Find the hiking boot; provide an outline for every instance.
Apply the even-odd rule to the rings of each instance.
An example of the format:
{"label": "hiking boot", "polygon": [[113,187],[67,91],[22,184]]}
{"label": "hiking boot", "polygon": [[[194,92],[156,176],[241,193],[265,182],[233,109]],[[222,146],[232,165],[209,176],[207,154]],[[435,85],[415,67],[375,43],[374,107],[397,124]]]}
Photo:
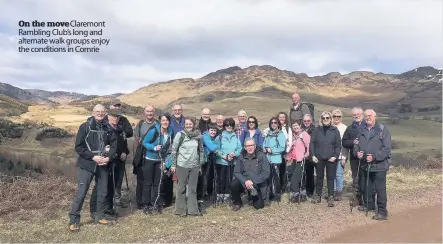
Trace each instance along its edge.
{"label": "hiking boot", "polygon": [[299,197],[300,197],[298,192],[291,192],[290,195],[290,202],[293,203],[297,203],[299,201]]}
{"label": "hiking boot", "polygon": [[334,198],[333,196],[334,200],[335,201],[341,201],[342,199],[342,191],[338,191],[334,193]]}
{"label": "hiking boot", "polygon": [[223,203],[223,194],[217,194],[217,198],[216,203],[218,205],[222,205]]}
{"label": "hiking boot", "polygon": [[163,205],[158,205],[152,210],[155,210],[156,213],[161,214],[162,214],[164,209]]}
{"label": "hiking boot", "polygon": [[71,232],[77,232],[81,229],[80,228],[78,223],[73,223],[72,225],[71,223],[69,228]]}
{"label": "hiking boot", "polygon": [[281,201],[281,195],[279,194],[275,194],[274,197],[274,201],[276,201],[278,203],[282,202]]}
{"label": "hiking boot", "polygon": [[384,220],[388,220],[388,217],[385,215],[379,214],[377,214],[373,216],[372,219],[377,220],[383,221]]}
{"label": "hiking boot", "polygon": [[334,197],[333,196],[329,196],[327,202],[328,203],[328,207],[334,207],[334,201],[333,203]]}
{"label": "hiking boot", "polygon": [[116,222],[115,221],[107,219],[108,218],[102,218],[98,220],[97,219],[96,224],[107,225],[112,225]]}
{"label": "hiking boot", "polygon": [[321,202],[321,197],[318,195],[314,195],[312,198],[311,203],[312,203],[316,204]]}
{"label": "hiking boot", "polygon": [[145,206],[143,209],[143,213],[149,215],[147,214],[152,215],[153,213],[153,207],[151,206]]}
{"label": "hiking boot", "polygon": [[199,217],[203,216],[204,215],[200,212],[193,214],[188,214],[188,216]]}
{"label": "hiking boot", "polygon": [[242,207],[242,205],[233,205],[232,209],[233,211],[237,211],[241,209]]}
{"label": "hiking boot", "polygon": [[[364,211],[362,212],[366,211],[367,208],[363,206],[359,206],[356,208],[360,211]],[[368,211],[375,211],[375,208],[369,208]]]}
{"label": "hiking boot", "polygon": [[204,203],[203,200],[199,200],[198,203],[198,208],[199,212],[204,213],[206,212],[204,207],[203,204]]}
{"label": "hiking boot", "polygon": [[110,216],[117,217],[120,215],[113,209],[108,209],[104,211],[104,214]]}
{"label": "hiking boot", "polygon": [[119,202],[116,202],[116,207],[123,208],[128,208],[128,205],[125,203],[121,201],[117,201]]}

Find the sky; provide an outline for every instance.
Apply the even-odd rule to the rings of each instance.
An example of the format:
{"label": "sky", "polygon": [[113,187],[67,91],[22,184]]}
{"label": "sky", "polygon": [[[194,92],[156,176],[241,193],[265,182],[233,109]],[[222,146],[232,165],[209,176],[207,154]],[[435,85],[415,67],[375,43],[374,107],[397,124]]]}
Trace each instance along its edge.
{"label": "sky", "polygon": [[[271,65],[281,69],[314,76],[334,72],[347,73],[359,70],[397,74],[422,66],[443,67],[443,8],[441,0],[239,0],[170,0],[166,1],[150,0],[106,0],[101,1],[67,0],[12,1],[0,0],[0,77],[0,81],[22,88],[30,88],[54,91],[59,90],[100,95],[116,93],[128,93],[153,83],[181,78],[199,78],[211,72],[233,66],[244,68],[254,65]],[[18,24],[19,20],[30,21],[105,21],[102,38],[110,38],[109,46],[101,47],[99,53],[22,53],[18,52]],[[93,30],[90,28],[75,28],[79,30]]]}

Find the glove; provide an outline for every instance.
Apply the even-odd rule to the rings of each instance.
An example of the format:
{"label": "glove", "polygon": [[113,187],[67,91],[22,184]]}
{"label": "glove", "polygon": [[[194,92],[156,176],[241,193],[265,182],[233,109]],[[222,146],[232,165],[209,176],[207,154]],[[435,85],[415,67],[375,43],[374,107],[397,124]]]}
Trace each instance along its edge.
{"label": "glove", "polygon": [[313,155],[312,160],[314,163],[318,163],[319,161],[315,155],[314,157]]}

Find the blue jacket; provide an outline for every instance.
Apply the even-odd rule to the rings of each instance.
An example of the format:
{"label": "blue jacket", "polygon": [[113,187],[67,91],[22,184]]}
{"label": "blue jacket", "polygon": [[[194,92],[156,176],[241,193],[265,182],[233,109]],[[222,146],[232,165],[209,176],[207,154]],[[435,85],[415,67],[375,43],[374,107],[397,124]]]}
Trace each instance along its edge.
{"label": "blue jacket", "polygon": [[[165,137],[164,135],[160,135],[160,123],[156,123],[148,132],[144,138],[142,142],[147,151],[145,157],[151,160],[158,161],[160,161],[160,158],[159,151],[155,151],[154,148],[161,143],[162,147],[161,153],[163,158],[166,158],[169,150],[168,150],[172,144],[172,129],[170,125],[168,128],[168,136],[165,143],[164,139]],[[150,141],[154,139],[155,131],[157,131],[158,135],[158,137],[151,144]]]}
{"label": "blue jacket", "polygon": [[171,118],[171,122],[170,127],[172,127],[172,135],[174,136],[179,132],[183,130],[184,130],[184,125],[185,117],[183,115],[181,116],[179,121],[177,122],[175,117],[172,114]]}
{"label": "blue jacket", "polygon": [[209,153],[212,152],[216,152],[219,146],[219,145],[215,140],[215,136],[213,139],[210,135],[207,131],[203,133],[202,139],[204,150],[205,158],[205,162],[208,162],[209,160]]}
{"label": "blue jacket", "polygon": [[[256,131],[254,134],[253,138],[255,141],[256,145],[258,148],[262,148],[263,142],[263,136],[260,130],[258,129],[256,129]],[[245,139],[249,138],[250,136],[249,130],[244,130],[241,134],[239,139],[243,148],[244,144]]]}
{"label": "blue jacket", "polygon": [[[215,139],[215,141],[218,145],[217,158],[216,163],[218,164],[225,165],[234,165],[235,159],[240,155],[242,148],[239,139],[238,139],[235,131],[230,132],[224,131]],[[225,159],[229,153],[231,153],[234,152],[235,156],[235,158],[228,164],[228,161]]]}
{"label": "blue jacket", "polygon": [[281,154],[285,151],[286,145],[286,139],[284,133],[280,130],[277,135],[273,135],[273,131],[269,131],[269,133],[264,139],[263,145],[263,149],[268,147],[272,149],[272,153],[266,153],[267,156],[270,163],[274,163],[278,164],[282,163],[282,158]]}

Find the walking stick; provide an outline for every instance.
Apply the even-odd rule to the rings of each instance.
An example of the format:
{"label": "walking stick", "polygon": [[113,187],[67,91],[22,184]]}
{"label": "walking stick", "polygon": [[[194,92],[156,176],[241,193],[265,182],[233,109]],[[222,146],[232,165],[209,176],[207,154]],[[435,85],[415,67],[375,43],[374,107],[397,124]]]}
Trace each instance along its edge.
{"label": "walking stick", "polygon": [[301,199],[301,193],[303,185],[303,177],[304,171],[305,159],[304,156],[302,162],[301,179],[300,183],[299,196],[298,202],[300,205]]}
{"label": "walking stick", "polygon": [[115,195],[116,195],[115,178],[115,163],[113,163],[112,166],[112,174],[113,190],[113,203],[114,217],[117,218],[116,204],[116,200]]}
{"label": "walking stick", "polygon": [[368,162],[367,172],[366,187],[366,216],[368,215],[368,211],[369,197],[368,198],[369,193],[368,189],[369,183],[369,177],[370,165]]}
{"label": "walking stick", "polygon": [[[132,195],[129,187],[128,180],[127,176],[126,167],[124,169],[124,173],[127,189],[128,193],[129,203],[131,213],[133,213],[132,200]],[[126,165],[126,160],[124,162]]]}

